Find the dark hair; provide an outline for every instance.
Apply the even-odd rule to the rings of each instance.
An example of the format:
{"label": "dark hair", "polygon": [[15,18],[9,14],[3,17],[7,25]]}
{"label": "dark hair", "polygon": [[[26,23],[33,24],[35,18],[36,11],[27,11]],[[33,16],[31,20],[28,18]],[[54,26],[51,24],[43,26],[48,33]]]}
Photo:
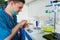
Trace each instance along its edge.
{"label": "dark hair", "polygon": [[25,4],[25,0],[8,0],[8,2],[14,1],[15,2],[21,2]]}

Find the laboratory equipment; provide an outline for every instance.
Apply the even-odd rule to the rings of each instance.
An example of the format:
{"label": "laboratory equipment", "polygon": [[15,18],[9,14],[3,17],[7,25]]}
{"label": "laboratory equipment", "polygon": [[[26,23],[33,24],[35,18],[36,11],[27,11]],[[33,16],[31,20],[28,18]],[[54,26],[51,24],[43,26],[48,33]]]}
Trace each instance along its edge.
{"label": "laboratory equipment", "polygon": [[43,26],[42,29],[43,31],[47,32],[51,32],[55,29],[54,28],[53,26]]}
{"label": "laboratory equipment", "polygon": [[[52,32],[51,34],[47,34],[43,36],[45,38],[50,40],[60,40],[60,33],[57,33],[55,29],[56,29],[56,24],[58,23],[56,21],[57,21],[57,11],[54,12],[54,32]],[[57,9],[57,5],[59,7],[60,6],[60,3],[58,3],[59,1],[56,0],[51,3],[53,4],[55,10]],[[46,32],[47,28],[43,28]],[[46,7],[51,7],[51,6],[46,6]],[[49,35],[51,36],[49,37]],[[58,4],[57,4],[58,3]],[[57,29],[58,30],[58,29]],[[50,38],[51,37],[51,38]],[[53,38],[54,37],[54,38]],[[53,39],[52,38],[53,38]]]}
{"label": "laboratory equipment", "polygon": [[[54,31],[55,33],[56,21],[56,3],[59,1],[55,0],[50,0],[50,4],[52,4],[52,6],[45,6],[48,7],[54,7],[54,10],[51,10],[50,13],[52,14],[53,12],[54,17],[53,15],[54,19],[53,17],[54,21],[52,22],[54,22],[53,26],[52,23],[50,23],[52,20],[49,22],[52,27],[54,26]],[[52,30],[52,29],[51,28],[51,30]]]}
{"label": "laboratory equipment", "polygon": [[36,21],[36,25],[38,28],[38,21]]}

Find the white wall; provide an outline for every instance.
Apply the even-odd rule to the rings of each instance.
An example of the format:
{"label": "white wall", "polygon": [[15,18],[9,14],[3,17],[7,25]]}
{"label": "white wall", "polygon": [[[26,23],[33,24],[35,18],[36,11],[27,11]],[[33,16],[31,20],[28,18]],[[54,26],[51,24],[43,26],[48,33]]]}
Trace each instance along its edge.
{"label": "white wall", "polygon": [[[45,14],[45,11],[47,8],[48,10],[54,10],[54,6],[53,7],[48,7],[49,8],[45,7],[46,5],[50,4],[50,1],[49,0],[39,0],[32,3],[31,3],[28,5],[29,7],[28,9],[29,10],[28,13],[30,13],[28,14],[29,17],[34,18],[35,16],[39,16],[41,18],[40,16],[43,16],[47,18],[43,18],[43,19],[47,19],[48,16],[50,16],[50,17],[54,17],[54,13],[49,14],[48,16]],[[60,16],[59,16],[59,18],[57,17],[59,20],[58,22],[59,24],[56,24],[56,29],[55,29],[55,32],[60,33],[59,29],[60,30]],[[58,15],[57,16],[60,15],[60,12],[57,12]],[[59,7],[56,8],[59,9]],[[60,10],[59,10],[60,11]]]}
{"label": "white wall", "polygon": [[28,16],[28,6],[26,5],[25,4],[23,8],[21,13],[20,11],[19,14],[17,16],[17,22],[21,22],[20,21],[27,18]]}
{"label": "white wall", "polygon": [[29,5],[29,11],[28,12],[30,17],[39,16],[43,15],[45,12],[44,10],[47,9],[45,7],[48,3],[49,5],[49,0],[38,0],[34,2],[29,4],[28,7]]}
{"label": "white wall", "polygon": [[47,15],[45,13],[46,8],[47,9],[51,9],[49,8],[44,7],[50,3],[50,1],[48,0],[38,0],[33,2],[32,2],[29,4],[28,5],[24,5],[24,7],[22,11],[22,13],[21,11],[17,17],[18,22],[19,22],[24,19],[27,19],[28,17],[33,18],[36,16],[39,16],[39,20],[40,19],[42,15],[42,20],[48,19]]}
{"label": "white wall", "polygon": [[[29,4],[28,5],[24,5],[24,7],[22,11],[22,13],[21,11],[17,17],[18,22],[23,19],[26,19],[27,17],[34,18],[35,16],[39,16],[39,17],[43,15],[44,17],[46,14],[45,13],[46,7],[45,6],[51,2],[48,0],[39,0],[32,2]],[[47,17],[48,16],[46,16],[46,17]],[[44,19],[44,18],[43,17],[43,19]]]}
{"label": "white wall", "polygon": [[[32,3],[31,2],[28,6],[28,15],[30,18],[34,18],[35,16],[39,16],[40,18],[38,19],[44,18],[42,20],[48,19],[48,16],[55,18],[54,17],[54,13],[52,13],[48,15],[47,15],[45,14],[45,10],[48,10],[46,9],[50,10],[54,10],[54,6],[52,7],[45,7],[45,6],[50,4],[50,0],[40,0],[36,1]],[[42,16],[42,17],[41,18],[41,16]],[[41,22],[41,24],[42,24],[42,23]],[[56,27],[57,27],[57,26],[56,25]],[[57,30],[57,29],[56,28],[56,30]],[[58,32],[59,32],[59,31],[58,30]]]}
{"label": "white wall", "polygon": [[[41,18],[40,16],[44,16],[45,17],[42,19],[47,19],[47,16],[45,13],[45,10],[47,9],[51,10],[49,9],[54,9],[54,7],[51,7],[47,8],[45,6],[51,3],[50,2],[49,0],[38,0],[34,2],[29,4],[30,5],[24,5],[24,7],[22,11],[22,13],[21,11],[17,17],[18,22],[19,22],[24,19],[27,19],[28,17],[33,18],[36,16],[39,16]],[[60,24],[59,26],[57,24],[56,29],[57,27],[56,32],[58,31],[59,32],[58,30],[60,27],[59,28]],[[53,17],[52,13],[51,15],[47,15],[49,16],[51,17],[52,15]]]}
{"label": "white wall", "polygon": [[[52,14],[47,14],[45,13],[45,10],[55,9],[53,7],[46,7],[46,5],[49,5],[50,4],[50,0],[38,0],[31,3],[28,5],[28,15],[30,18],[35,18],[39,20],[49,20],[49,17],[48,16],[51,16],[52,17],[53,16],[53,13]],[[38,18],[37,18],[38,17]]]}

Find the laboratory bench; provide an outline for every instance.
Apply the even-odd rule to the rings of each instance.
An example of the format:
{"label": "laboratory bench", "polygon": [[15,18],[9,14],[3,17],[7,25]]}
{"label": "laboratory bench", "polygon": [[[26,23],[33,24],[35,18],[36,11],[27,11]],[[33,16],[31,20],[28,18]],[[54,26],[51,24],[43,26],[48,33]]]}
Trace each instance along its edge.
{"label": "laboratory bench", "polygon": [[48,34],[50,33],[45,33],[41,30],[35,30],[31,29],[33,30],[28,29],[30,30],[25,30],[30,36],[32,39],[33,40],[47,40],[41,36],[44,36],[42,35]]}
{"label": "laboratory bench", "polygon": [[[33,30],[35,29],[28,29],[30,30],[25,30],[30,36],[32,39],[32,40],[60,40],[60,38],[58,39],[54,37],[53,37],[51,32],[45,32],[40,29],[39,30],[37,29]],[[48,36],[47,39],[46,38],[46,36]],[[60,35],[60,34],[59,33],[59,35]],[[48,39],[48,37],[49,37],[49,38]]]}

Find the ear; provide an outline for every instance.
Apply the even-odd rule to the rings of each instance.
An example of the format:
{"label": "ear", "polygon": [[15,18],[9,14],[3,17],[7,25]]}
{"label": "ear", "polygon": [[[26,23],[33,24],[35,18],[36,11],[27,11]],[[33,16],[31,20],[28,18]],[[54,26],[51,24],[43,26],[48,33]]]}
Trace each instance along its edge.
{"label": "ear", "polygon": [[14,3],[15,2],[11,1],[10,4],[13,5]]}

